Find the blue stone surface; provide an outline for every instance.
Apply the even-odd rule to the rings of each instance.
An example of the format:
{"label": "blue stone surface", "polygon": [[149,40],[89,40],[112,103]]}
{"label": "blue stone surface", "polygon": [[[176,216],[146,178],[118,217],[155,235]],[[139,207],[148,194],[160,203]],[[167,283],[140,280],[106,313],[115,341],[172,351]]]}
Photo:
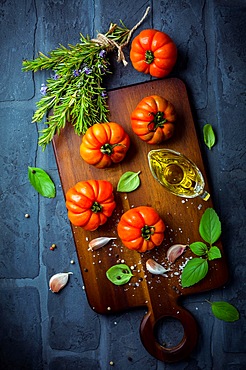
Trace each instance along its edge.
{"label": "blue stone surface", "polygon": [[[246,218],[245,117],[246,45],[246,4],[244,0],[148,0],[126,1],[116,0],[13,0],[0,2],[0,36],[1,50],[0,79],[0,281],[0,369],[19,370],[105,370],[113,368],[121,370],[162,370],[166,369],[185,370],[211,369],[216,370],[242,370],[246,368],[246,348],[245,289],[246,273],[245,222]],[[143,346],[139,334],[139,326],[145,313],[143,309],[104,316],[96,314],[88,305],[70,226],[67,217],[64,199],[52,146],[43,151],[37,145],[39,129],[43,126],[30,123],[40,97],[40,86],[51,76],[51,72],[22,73],[22,60],[35,58],[40,50],[46,54],[61,44],[65,46],[78,43],[80,34],[96,37],[98,32],[106,33],[111,22],[123,21],[128,28],[133,27],[143,15],[148,5],[151,9],[149,15],[133,35],[137,35],[143,29],[154,28],[169,34],[178,47],[178,60],[170,76],[180,78],[185,82],[211,188],[214,204],[222,223],[222,240],[230,271],[230,280],[226,287],[186,298],[182,303],[195,317],[199,326],[199,340],[196,348],[187,359],[175,364],[162,363],[150,355]],[[151,76],[142,74],[132,68],[129,58],[129,46],[124,49],[128,67],[116,62],[117,52],[111,54],[112,75],[104,82],[108,90],[152,80]],[[56,184],[56,198],[50,199],[41,197],[29,183],[27,172],[28,166],[44,168]],[[224,300],[236,306],[240,313],[240,320],[233,323],[226,323],[215,318],[206,300],[215,301]],[[48,281],[54,273],[72,271],[67,287],[58,294],[49,291]],[[202,130],[205,123],[212,123],[216,136],[216,144],[210,152],[203,143]],[[57,248],[52,252],[49,247],[55,243]]]}

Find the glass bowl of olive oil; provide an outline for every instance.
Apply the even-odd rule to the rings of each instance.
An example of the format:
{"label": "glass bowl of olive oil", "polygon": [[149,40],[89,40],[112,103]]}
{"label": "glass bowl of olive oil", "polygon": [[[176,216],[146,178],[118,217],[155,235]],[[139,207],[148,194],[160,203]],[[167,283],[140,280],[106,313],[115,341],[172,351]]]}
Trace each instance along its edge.
{"label": "glass bowl of olive oil", "polygon": [[207,201],[211,195],[208,192],[204,190],[205,182],[201,172],[194,162],[193,162],[184,155],[173,150],[167,149],[157,149],[155,150],[151,150],[148,154],[148,160],[150,169],[153,177],[171,193],[181,197],[194,198],[198,196]]}

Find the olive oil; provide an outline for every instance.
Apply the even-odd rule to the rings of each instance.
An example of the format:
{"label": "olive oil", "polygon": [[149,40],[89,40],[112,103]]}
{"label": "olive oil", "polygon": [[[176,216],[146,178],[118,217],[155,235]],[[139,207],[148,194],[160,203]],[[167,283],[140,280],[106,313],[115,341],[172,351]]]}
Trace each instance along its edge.
{"label": "olive oil", "polygon": [[166,149],[156,149],[158,150],[153,150],[148,153],[148,158],[150,169],[155,179],[161,183],[167,190],[176,195],[182,197],[193,198],[199,196],[204,200],[208,200],[210,196],[204,189],[205,183],[202,174],[196,165],[190,160],[182,154],[172,150]]}

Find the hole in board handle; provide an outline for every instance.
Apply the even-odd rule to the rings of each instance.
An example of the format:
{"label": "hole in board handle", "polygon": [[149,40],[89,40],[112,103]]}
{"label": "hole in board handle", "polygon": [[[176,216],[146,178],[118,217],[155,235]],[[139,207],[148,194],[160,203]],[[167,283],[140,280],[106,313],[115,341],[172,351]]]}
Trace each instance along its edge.
{"label": "hole in board handle", "polygon": [[157,341],[161,346],[167,349],[174,348],[178,346],[182,341],[184,337],[184,329],[182,323],[178,319],[171,317],[167,316],[162,318],[156,322],[154,329],[154,334]]}

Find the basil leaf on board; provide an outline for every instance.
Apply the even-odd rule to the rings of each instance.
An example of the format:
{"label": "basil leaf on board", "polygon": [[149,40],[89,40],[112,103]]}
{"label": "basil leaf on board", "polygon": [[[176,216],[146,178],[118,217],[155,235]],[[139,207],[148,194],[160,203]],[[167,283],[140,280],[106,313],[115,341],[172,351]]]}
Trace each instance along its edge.
{"label": "basil leaf on board", "polygon": [[216,259],[221,258],[221,252],[219,248],[215,246],[212,246],[209,250],[207,254],[209,260],[213,260]]}
{"label": "basil leaf on board", "polygon": [[201,256],[207,254],[208,250],[207,245],[205,243],[201,242],[195,242],[191,244],[190,243],[190,248],[192,252],[198,256]]}
{"label": "basil leaf on board", "polygon": [[201,280],[205,277],[208,271],[208,263],[206,259],[200,258],[194,258],[190,260],[189,260],[187,264],[185,266],[182,273],[181,278],[181,283],[183,288],[185,287],[189,287],[195,284]]}
{"label": "basil leaf on board", "polygon": [[211,302],[207,301],[211,304],[211,308],[213,313],[215,317],[221,320],[228,322],[233,322],[238,320],[239,318],[239,313],[237,309],[232,305],[227,302],[223,301]]}
{"label": "basil leaf on board", "polygon": [[203,133],[204,141],[207,146],[209,149],[210,151],[213,146],[214,146],[215,142],[215,135],[212,126],[210,124],[206,124],[203,128]]}
{"label": "basil leaf on board", "polygon": [[133,275],[129,267],[125,264],[118,264],[111,267],[106,271],[106,275],[107,277],[113,284],[118,285],[123,285],[127,283],[131,278]]}
{"label": "basil leaf on board", "polygon": [[41,168],[29,167],[28,168],[28,177],[31,184],[38,193],[45,197],[50,198],[54,198],[56,194],[55,186],[49,175],[43,170]]}
{"label": "basil leaf on board", "polygon": [[135,172],[127,171],[120,177],[117,187],[117,191],[120,192],[130,192],[137,189],[138,188],[140,184],[140,180],[139,177],[140,171],[136,173]]}
{"label": "basil leaf on board", "polygon": [[215,242],[217,241],[221,234],[221,223],[217,214],[214,209],[208,207],[202,216],[202,217],[200,221],[199,228],[199,232],[202,238],[211,245]]}

